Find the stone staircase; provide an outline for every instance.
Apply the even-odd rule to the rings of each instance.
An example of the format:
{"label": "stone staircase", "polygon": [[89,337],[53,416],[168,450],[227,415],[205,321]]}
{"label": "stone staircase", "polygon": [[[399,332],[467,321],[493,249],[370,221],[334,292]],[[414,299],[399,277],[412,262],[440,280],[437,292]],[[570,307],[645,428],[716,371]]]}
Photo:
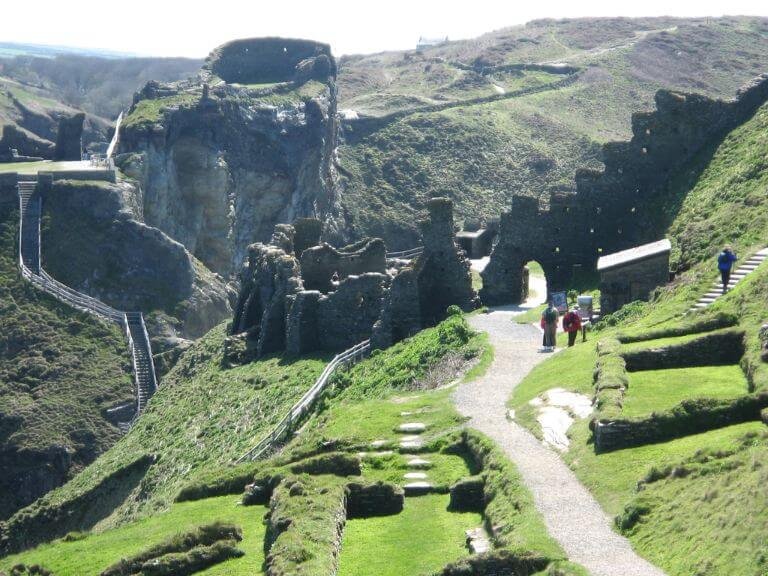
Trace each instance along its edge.
{"label": "stone staircase", "polygon": [[40,225],[42,214],[42,199],[36,192],[37,181],[19,181],[18,188],[20,207],[20,221],[19,264],[22,276],[39,289],[49,294],[61,302],[87,313],[93,314],[101,319],[119,324],[125,331],[132,360],[136,393],[136,408],[132,420],[118,422],[118,428],[125,433],[144,410],[150,398],[157,389],[157,383],[150,342],[142,314],[138,312],[125,312],[117,310],[96,299],[75,290],[54,279],[42,269],[40,254],[41,247],[40,236]]}
{"label": "stone staircase", "polygon": [[[732,272],[728,286],[729,291],[742,280],[756,269],[768,256],[768,248],[764,248],[754,254],[744,261]],[[719,280],[714,282],[710,290],[699,299],[689,311],[694,311],[706,308],[718,299],[722,294],[722,285]]]}

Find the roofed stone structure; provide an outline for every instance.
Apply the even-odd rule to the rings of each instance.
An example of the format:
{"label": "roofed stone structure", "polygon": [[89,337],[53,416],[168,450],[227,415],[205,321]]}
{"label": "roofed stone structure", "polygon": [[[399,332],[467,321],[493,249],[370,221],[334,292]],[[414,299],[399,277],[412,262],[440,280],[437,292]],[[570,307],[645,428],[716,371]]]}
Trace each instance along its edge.
{"label": "roofed stone structure", "polygon": [[648,300],[649,295],[655,288],[669,281],[669,260],[671,245],[670,240],[664,239],[601,257],[598,261],[597,268],[600,273],[601,311],[604,314],[615,312],[625,304],[637,300]]}

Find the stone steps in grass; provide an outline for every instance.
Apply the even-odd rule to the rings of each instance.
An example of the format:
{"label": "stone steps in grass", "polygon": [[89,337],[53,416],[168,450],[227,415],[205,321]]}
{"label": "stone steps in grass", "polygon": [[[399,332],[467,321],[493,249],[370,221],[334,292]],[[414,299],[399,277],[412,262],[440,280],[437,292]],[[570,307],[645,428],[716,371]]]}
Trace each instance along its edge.
{"label": "stone steps in grass", "polygon": [[[727,286],[728,290],[732,289],[740,282],[757,269],[768,257],[768,248],[764,248],[746,259],[732,273],[729,282]],[[704,309],[716,301],[722,296],[722,284],[717,281],[712,284],[712,288],[708,292],[698,299],[696,303],[689,309],[689,312]]]}

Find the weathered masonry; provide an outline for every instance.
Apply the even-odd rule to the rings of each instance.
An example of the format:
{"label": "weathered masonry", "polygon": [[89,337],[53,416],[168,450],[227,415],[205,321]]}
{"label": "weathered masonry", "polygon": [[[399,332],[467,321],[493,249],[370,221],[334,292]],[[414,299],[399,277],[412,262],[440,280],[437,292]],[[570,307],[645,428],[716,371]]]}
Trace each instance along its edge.
{"label": "weathered masonry", "polygon": [[667,194],[670,175],[682,168],[703,149],[718,140],[754,113],[768,98],[768,75],[762,75],[738,92],[736,98],[730,101],[715,100],[699,95],[659,90],[655,97],[656,111],[632,114],[633,137],[629,142],[609,142],[603,146],[604,170],[583,169],[576,172],[575,191],[556,191],[551,193],[548,204],[529,197],[513,196],[509,211],[501,216],[499,240],[483,273],[483,288],[480,295],[484,304],[491,305],[520,301],[524,293],[522,269],[526,262],[536,260],[544,267],[549,291],[566,289],[577,268],[592,270],[601,256],[650,242],[660,237],[666,226],[665,215],[659,213],[659,202]]}
{"label": "weathered masonry", "polygon": [[[383,348],[443,319],[449,306],[456,305],[466,311],[476,308],[480,302],[472,288],[468,260],[455,243],[452,201],[437,197],[428,202],[428,217],[419,223],[424,244],[421,253],[410,261],[387,259],[385,245],[381,239],[366,239],[338,249],[324,243],[306,247],[307,238],[319,239],[319,225],[310,219],[297,220],[294,225],[278,224],[269,245],[257,243],[249,247],[248,261],[241,274],[241,289],[231,331],[235,336],[229,340],[230,358],[237,361],[284,350],[295,355],[319,350],[338,351],[370,338],[374,347]],[[300,238],[303,244],[300,248],[296,241]]]}
{"label": "weathered masonry", "polygon": [[600,274],[601,310],[605,314],[614,312],[627,303],[637,300],[647,301],[651,291],[669,281],[669,258],[672,245],[668,239],[658,241],[601,257],[597,263],[597,269]]}

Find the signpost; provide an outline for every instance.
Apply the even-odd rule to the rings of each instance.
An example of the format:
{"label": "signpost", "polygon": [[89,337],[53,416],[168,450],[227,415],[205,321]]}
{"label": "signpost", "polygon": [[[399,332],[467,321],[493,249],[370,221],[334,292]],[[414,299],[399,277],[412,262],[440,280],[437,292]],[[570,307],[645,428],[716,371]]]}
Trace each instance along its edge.
{"label": "signpost", "polygon": [[553,305],[558,311],[561,314],[565,313],[568,309],[567,299],[567,295],[565,291],[558,292],[554,292],[551,294],[551,298]]}

